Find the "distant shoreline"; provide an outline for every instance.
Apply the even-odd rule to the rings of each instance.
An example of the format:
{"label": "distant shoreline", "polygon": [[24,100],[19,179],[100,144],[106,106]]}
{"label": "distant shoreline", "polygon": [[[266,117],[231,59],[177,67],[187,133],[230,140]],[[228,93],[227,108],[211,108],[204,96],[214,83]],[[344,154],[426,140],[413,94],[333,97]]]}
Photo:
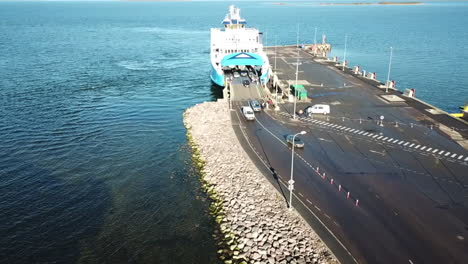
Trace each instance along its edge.
{"label": "distant shoreline", "polygon": [[320,5],[421,5],[424,3],[420,2],[383,2],[371,3],[361,2],[357,2],[355,3],[320,3]]}

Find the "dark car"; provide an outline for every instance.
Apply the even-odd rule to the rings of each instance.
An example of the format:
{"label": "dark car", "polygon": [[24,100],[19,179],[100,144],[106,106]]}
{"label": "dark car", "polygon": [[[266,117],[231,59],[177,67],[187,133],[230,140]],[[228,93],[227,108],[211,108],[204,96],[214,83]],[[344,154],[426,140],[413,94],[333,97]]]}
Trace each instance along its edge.
{"label": "dark car", "polygon": [[[304,143],[297,135],[294,139],[294,142],[295,148],[302,148],[304,147]],[[286,140],[288,144],[292,145],[293,143],[293,139],[294,135],[287,135]]]}
{"label": "dark car", "polygon": [[249,87],[250,83],[250,81],[248,80],[243,80],[242,83],[245,87]]}

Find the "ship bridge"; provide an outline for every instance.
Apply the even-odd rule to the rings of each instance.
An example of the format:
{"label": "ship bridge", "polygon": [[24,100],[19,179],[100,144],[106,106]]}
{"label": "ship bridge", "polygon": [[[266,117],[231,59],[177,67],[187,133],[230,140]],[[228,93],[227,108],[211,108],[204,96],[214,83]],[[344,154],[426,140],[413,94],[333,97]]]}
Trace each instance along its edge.
{"label": "ship bridge", "polygon": [[261,66],[264,64],[264,60],[258,55],[253,53],[241,52],[239,53],[235,53],[226,55],[222,60],[221,62],[221,66],[225,67],[226,66]]}

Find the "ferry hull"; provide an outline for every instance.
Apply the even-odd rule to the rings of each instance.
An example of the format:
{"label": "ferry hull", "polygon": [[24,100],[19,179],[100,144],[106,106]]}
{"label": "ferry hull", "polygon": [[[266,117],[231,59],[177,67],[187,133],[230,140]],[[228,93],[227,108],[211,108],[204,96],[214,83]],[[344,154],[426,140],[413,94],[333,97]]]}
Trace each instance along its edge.
{"label": "ferry hull", "polygon": [[217,85],[221,87],[223,87],[225,86],[224,81],[224,75],[220,75],[212,66],[210,73],[211,80]]}

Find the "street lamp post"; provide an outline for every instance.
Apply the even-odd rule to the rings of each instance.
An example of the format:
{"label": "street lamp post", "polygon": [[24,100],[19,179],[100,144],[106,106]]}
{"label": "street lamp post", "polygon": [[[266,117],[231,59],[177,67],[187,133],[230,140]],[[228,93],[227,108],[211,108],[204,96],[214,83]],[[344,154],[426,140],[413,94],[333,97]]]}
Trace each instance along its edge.
{"label": "street lamp post", "polygon": [[299,57],[299,49],[297,49],[297,54],[296,71],[296,78],[295,82],[294,97],[294,102],[293,117],[294,121],[296,118],[296,111],[297,91],[298,79],[298,75]]}
{"label": "street lamp post", "polygon": [[[274,52],[275,52],[274,69],[274,78],[278,78],[276,76],[276,69],[277,55],[276,50],[277,52],[277,36],[275,39],[275,47]],[[275,96],[276,106],[278,106],[278,85],[277,83],[273,83],[275,84]]]}
{"label": "street lamp post", "polygon": [[390,48],[390,57],[388,71],[386,86],[386,93],[388,93],[389,80],[390,76],[391,65],[392,59],[393,48],[391,46]]}
{"label": "street lamp post", "polygon": [[289,210],[292,210],[292,193],[294,189],[293,171],[294,167],[294,155],[295,141],[295,137],[300,134],[301,135],[307,134],[306,133],[306,131],[302,131],[300,132],[295,134],[292,139],[292,145],[291,164],[291,170],[290,179],[288,182],[289,186],[288,187],[290,193],[289,202]]}
{"label": "street lamp post", "polygon": [[346,58],[347,42],[347,35],[345,35],[345,43],[344,52],[343,67],[342,69],[344,72],[345,68]]}

